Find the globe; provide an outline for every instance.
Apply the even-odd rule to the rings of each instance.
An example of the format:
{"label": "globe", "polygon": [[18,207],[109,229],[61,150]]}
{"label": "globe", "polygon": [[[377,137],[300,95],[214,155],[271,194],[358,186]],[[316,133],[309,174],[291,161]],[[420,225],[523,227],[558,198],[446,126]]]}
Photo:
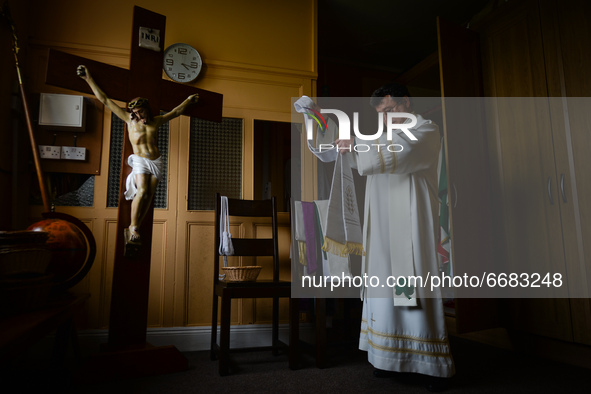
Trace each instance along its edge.
{"label": "globe", "polygon": [[48,237],[46,244],[52,255],[48,269],[48,274],[53,274],[56,282],[65,282],[75,276],[84,266],[87,261],[88,251],[87,241],[83,232],[74,224],[66,220],[54,218],[48,218],[40,221],[31,225],[27,230],[36,231],[43,231],[48,233]]}

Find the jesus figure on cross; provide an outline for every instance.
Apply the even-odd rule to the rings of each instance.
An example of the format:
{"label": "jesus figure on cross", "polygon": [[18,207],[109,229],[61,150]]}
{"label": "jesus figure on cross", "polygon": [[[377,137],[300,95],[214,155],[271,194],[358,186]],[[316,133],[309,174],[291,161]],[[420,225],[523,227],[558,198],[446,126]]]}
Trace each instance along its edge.
{"label": "jesus figure on cross", "polygon": [[131,206],[131,222],[128,228],[129,236],[128,241],[138,243],[140,239],[139,228],[151,204],[157,186],[162,174],[162,165],[161,155],[157,146],[159,127],[172,119],[181,115],[188,106],[198,101],[198,94],[191,95],[171,111],[163,115],[153,116],[147,99],[138,97],[129,102],[126,110],[114,103],[95,82],[86,66],[80,65],[77,69],[77,75],[86,81],[99,101],[108,108],[119,118],[127,124],[129,139],[133,149],[133,154],[128,157],[128,165],[133,168],[127,179],[125,196],[127,200],[133,200]]}

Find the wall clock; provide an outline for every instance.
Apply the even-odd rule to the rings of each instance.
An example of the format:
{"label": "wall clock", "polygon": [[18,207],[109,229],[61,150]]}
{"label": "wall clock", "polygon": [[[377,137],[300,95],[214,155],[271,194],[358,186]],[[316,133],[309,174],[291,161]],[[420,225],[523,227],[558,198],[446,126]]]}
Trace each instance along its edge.
{"label": "wall clock", "polygon": [[167,76],[171,78],[174,81],[182,83],[187,83],[196,79],[200,72],[202,67],[202,60],[196,49],[189,45],[184,43],[176,43],[169,46],[164,52],[163,68]]}

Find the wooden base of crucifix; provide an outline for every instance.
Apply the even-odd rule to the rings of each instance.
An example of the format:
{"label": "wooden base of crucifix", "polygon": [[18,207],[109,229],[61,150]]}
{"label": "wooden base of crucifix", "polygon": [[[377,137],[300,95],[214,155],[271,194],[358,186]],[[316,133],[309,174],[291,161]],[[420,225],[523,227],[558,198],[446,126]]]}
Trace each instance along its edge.
{"label": "wooden base of crucifix", "polygon": [[[130,242],[127,233],[131,216],[131,202],[124,198],[125,181],[131,169],[127,164],[127,158],[133,153],[126,127],[122,158],[115,258],[113,276],[108,343],[102,349],[102,353],[94,356],[84,367],[80,375],[92,380],[92,375],[105,379],[142,376],[179,371],[187,368],[187,359],[173,346],[155,347],[146,342],[153,217],[153,201],[140,226],[141,244]],[[166,17],[135,6],[134,11],[130,66],[128,70],[57,51],[51,50],[49,56],[46,83],[73,90],[92,93],[86,82],[76,76],[76,68],[83,63],[90,69],[95,80],[110,98],[127,102],[134,97],[148,97],[154,115],[161,110],[170,111],[191,94],[199,93],[199,104],[186,109],[185,115],[221,122],[222,95],[169,81],[162,80],[163,49]],[[160,31],[160,52],[139,47],[139,27]]]}
{"label": "wooden base of crucifix", "polygon": [[104,350],[100,353],[93,355],[90,360],[84,363],[78,370],[74,378],[74,386],[129,379],[139,378],[179,372],[187,370],[188,364],[187,359],[173,346],[153,346],[146,344],[147,345],[137,349],[129,348],[131,349],[112,351]]}

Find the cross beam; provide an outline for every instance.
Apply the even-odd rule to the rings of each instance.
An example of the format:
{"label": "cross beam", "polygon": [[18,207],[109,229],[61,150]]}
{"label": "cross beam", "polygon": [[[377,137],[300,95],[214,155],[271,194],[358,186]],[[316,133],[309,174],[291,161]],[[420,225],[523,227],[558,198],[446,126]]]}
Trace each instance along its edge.
{"label": "cross beam", "polygon": [[[221,122],[222,116],[223,95],[221,94],[161,79],[161,72],[158,76],[160,91],[157,98],[138,93],[139,89],[130,88],[127,82],[133,70],[129,70],[60,51],[53,49],[49,49],[48,64],[46,76],[46,83],[52,85],[84,93],[93,94],[86,81],[76,77],[76,70],[79,64],[85,64],[92,73],[94,79],[97,83],[110,98],[126,102],[137,96],[145,97],[149,99],[154,114],[158,114],[159,110],[170,111],[191,94],[199,93],[199,104],[191,106],[185,110],[184,115],[195,117],[210,121]],[[160,101],[157,109],[155,103]]]}

